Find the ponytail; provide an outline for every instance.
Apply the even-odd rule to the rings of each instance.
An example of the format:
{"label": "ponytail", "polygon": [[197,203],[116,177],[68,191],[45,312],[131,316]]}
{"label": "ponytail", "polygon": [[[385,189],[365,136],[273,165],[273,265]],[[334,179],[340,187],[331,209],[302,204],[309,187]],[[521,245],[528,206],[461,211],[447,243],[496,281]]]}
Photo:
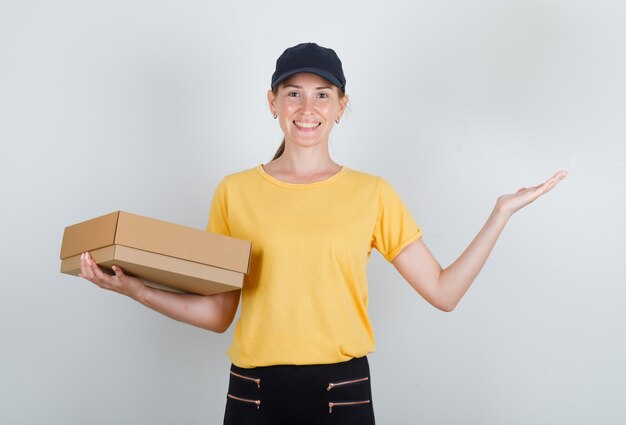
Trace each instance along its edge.
{"label": "ponytail", "polygon": [[285,139],[283,139],[272,160],[274,160],[280,157],[283,153],[285,149]]}

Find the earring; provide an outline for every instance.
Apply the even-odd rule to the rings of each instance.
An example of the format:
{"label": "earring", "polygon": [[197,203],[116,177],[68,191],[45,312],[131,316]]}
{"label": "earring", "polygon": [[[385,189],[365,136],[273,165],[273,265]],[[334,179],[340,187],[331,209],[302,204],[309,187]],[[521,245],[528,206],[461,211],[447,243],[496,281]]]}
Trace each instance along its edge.
{"label": "earring", "polygon": [[339,118],[336,118],[335,121],[336,124],[339,124],[340,121]]}
{"label": "earring", "polygon": [[279,114],[274,113],[273,116],[274,119],[277,119],[278,115]]}

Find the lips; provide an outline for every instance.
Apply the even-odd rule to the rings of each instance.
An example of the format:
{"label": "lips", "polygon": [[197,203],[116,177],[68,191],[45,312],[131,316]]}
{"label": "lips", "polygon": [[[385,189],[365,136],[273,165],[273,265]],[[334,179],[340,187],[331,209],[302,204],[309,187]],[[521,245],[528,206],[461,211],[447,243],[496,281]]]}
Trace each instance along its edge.
{"label": "lips", "polygon": [[293,121],[294,124],[299,128],[305,130],[311,130],[316,128],[320,126],[322,122],[307,122]]}

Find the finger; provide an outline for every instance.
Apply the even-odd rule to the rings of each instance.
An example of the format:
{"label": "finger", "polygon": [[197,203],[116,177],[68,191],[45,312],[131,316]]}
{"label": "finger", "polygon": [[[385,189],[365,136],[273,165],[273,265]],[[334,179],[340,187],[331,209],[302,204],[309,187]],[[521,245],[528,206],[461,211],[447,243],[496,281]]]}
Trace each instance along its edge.
{"label": "finger", "polygon": [[121,279],[125,278],[125,275],[120,267],[116,265],[113,265],[112,267],[113,273],[114,271],[115,276]]}
{"label": "finger", "polygon": [[552,178],[545,186],[545,189],[543,193],[546,193],[553,189],[555,187],[559,180],[555,179],[557,178]]}
{"label": "finger", "polygon": [[100,283],[96,282],[97,278],[95,271],[94,266],[97,267],[87,252],[85,252],[84,256],[84,260],[86,271],[85,275],[89,278],[89,280],[95,283],[99,284]]}
{"label": "finger", "polygon": [[546,183],[552,184],[552,183],[556,184],[557,183],[567,176],[567,171],[563,170],[556,172],[551,178],[548,179]]}
{"label": "finger", "polygon": [[100,267],[95,262],[87,252],[86,257],[89,267],[92,272],[94,276],[92,280],[95,283],[99,286],[108,288],[111,287],[111,278],[108,274],[104,273]]}
{"label": "finger", "polygon": [[561,171],[559,171],[556,175],[554,186],[567,177],[568,173],[567,171],[563,170]]}
{"label": "finger", "polygon": [[567,176],[567,172],[565,171],[559,171],[546,182],[546,188],[547,188],[546,192],[550,190],[556,186],[559,182]]}
{"label": "finger", "polygon": [[554,186],[554,182],[553,180],[549,180],[540,185],[536,187],[536,197],[542,196],[543,195],[551,190]]}
{"label": "finger", "polygon": [[86,272],[86,268],[84,258],[85,253],[82,253],[80,257],[80,261],[79,263],[80,267],[80,271],[79,276],[84,277],[85,277]]}
{"label": "finger", "polygon": [[91,257],[87,257],[92,270],[96,278],[106,282],[109,276],[109,275],[104,272],[103,271]]}
{"label": "finger", "polygon": [[567,176],[567,171],[561,170],[555,174],[542,184],[537,187],[539,189],[539,196],[544,194],[548,192],[554,188],[561,180]]}
{"label": "finger", "polygon": [[81,273],[83,277],[93,282],[93,280],[95,276],[87,258],[87,254],[86,252],[81,255]]}

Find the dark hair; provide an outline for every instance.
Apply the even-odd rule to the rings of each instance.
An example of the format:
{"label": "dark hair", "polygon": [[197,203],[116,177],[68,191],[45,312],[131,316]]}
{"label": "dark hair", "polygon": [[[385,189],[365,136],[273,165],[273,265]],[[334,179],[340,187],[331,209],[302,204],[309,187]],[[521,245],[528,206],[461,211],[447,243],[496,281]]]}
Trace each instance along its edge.
{"label": "dark hair", "polygon": [[[284,137],[280,145],[274,155],[272,159],[272,161],[277,159],[278,158],[284,153],[285,147],[285,139]],[[282,83],[277,84],[272,90],[275,96],[276,95],[280,86]],[[338,90],[339,95],[339,99],[343,99],[346,95],[345,94],[342,90]]]}

